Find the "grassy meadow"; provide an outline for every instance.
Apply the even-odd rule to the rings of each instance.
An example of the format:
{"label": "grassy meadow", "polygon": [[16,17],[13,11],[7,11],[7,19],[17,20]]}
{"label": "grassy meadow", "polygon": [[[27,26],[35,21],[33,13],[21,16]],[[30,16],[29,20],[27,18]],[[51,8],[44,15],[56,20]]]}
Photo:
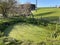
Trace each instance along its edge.
{"label": "grassy meadow", "polygon": [[[25,23],[23,22],[23,23],[17,23],[13,25],[11,25],[9,26],[5,29],[4,33],[6,36],[14,38],[14,39],[17,39],[17,40],[29,40],[35,42],[35,43],[43,42],[43,43],[46,42],[47,45],[60,45],[60,41],[59,41],[60,40],[60,29],[58,29],[58,33],[57,33],[58,36],[56,38],[54,37],[55,32],[57,31],[55,30],[56,29],[56,24],[48,24],[48,26],[42,26],[42,25],[34,25],[35,24]],[[42,18],[45,18],[50,20],[58,20],[60,15],[60,8],[39,8],[39,9],[37,9],[37,12],[35,10],[31,12],[33,13],[35,19],[40,19],[42,17]],[[11,19],[8,20],[8,19],[6,19],[4,20],[4,19],[1,19],[0,22],[5,22],[6,21],[7,22],[7,21],[10,21]],[[57,26],[58,28],[60,28],[60,25]],[[32,45],[34,45],[33,43]],[[3,20],[3,21],[2,20]],[[53,43],[53,44],[52,44]],[[22,44],[23,45],[23,44]],[[43,45],[43,44],[42,45]]]}
{"label": "grassy meadow", "polygon": [[32,13],[37,17],[41,16],[45,17],[56,16],[60,16],[60,8],[40,8],[36,10],[38,11],[37,12],[35,11]]}

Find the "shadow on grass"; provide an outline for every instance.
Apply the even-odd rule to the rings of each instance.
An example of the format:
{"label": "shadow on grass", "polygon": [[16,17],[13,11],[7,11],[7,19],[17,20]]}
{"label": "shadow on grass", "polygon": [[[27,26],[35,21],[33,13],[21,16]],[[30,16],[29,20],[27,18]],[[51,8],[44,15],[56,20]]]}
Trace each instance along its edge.
{"label": "shadow on grass", "polygon": [[17,18],[10,18],[8,21],[4,22],[5,21],[4,19],[2,23],[0,23],[0,31],[3,32],[4,32],[5,29],[12,25],[15,25],[16,23],[20,23],[24,22],[23,19]]}
{"label": "shadow on grass", "polygon": [[34,16],[43,16],[55,13],[55,11],[51,11],[53,12],[48,12],[37,14]]}
{"label": "shadow on grass", "polygon": [[27,18],[27,23],[29,23],[33,25],[39,26],[40,25],[47,26],[50,21],[47,19],[39,18],[41,19],[30,18],[28,20]]}
{"label": "shadow on grass", "polygon": [[[28,24],[26,23],[34,25],[39,26],[39,25],[48,26],[48,25],[50,22],[50,20],[49,20],[51,17],[48,19],[47,17],[45,18],[40,19],[42,18],[38,19],[32,18],[25,18],[27,19],[23,18],[25,19],[17,18],[13,19],[13,21],[9,21],[9,22],[2,23],[2,25],[0,25],[2,27],[0,28],[2,32],[3,31],[4,32],[5,30],[5,36],[8,36],[9,34],[12,30],[15,24],[19,23],[23,24],[24,23]],[[7,30],[7,31],[6,32],[6,30]],[[9,31],[8,32],[8,30],[9,30]]]}
{"label": "shadow on grass", "polygon": [[4,35],[7,36],[8,36],[11,31],[12,31],[13,27],[13,25],[12,25],[7,28],[6,29],[4,32]]}
{"label": "shadow on grass", "polygon": [[18,19],[14,21],[4,23],[5,26],[8,25],[4,30],[5,31],[3,31],[5,36],[8,36],[10,32],[11,32],[15,25],[15,24],[19,23],[22,24],[26,23],[24,24],[30,24],[38,26],[36,25],[42,25],[47,26],[49,22],[47,20],[41,19],[43,20],[39,19],[31,18],[25,18],[27,19],[23,19],[21,22],[21,19]]}
{"label": "shadow on grass", "polygon": [[52,16],[48,17],[45,17],[51,21],[58,21],[59,20],[59,16]]}

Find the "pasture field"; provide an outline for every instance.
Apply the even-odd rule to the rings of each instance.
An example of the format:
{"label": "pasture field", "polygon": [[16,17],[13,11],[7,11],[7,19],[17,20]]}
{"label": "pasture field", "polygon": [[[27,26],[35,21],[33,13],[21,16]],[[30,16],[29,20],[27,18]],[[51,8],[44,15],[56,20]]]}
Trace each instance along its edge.
{"label": "pasture field", "polygon": [[36,11],[33,11],[33,14],[37,17],[41,16],[45,17],[56,16],[60,16],[60,8],[41,8],[37,9],[37,13]]}
{"label": "pasture field", "polygon": [[[46,29],[45,28],[45,27],[38,26],[30,24],[26,24],[22,23],[23,24],[17,24],[13,26],[13,29],[12,27],[10,34],[9,32],[9,36],[10,36],[17,39],[26,39],[31,40],[29,39],[33,40],[37,40],[36,41],[47,39],[46,38],[51,36],[52,32],[52,30]],[[33,10],[34,17],[35,17],[38,18],[36,17],[40,18],[40,16],[45,17],[56,17],[54,16],[59,17],[60,15],[60,8],[41,8],[36,11],[38,12],[34,11]],[[10,27],[9,27],[6,32],[7,34],[10,29]]]}
{"label": "pasture field", "polygon": [[[4,32],[6,36],[11,37],[18,40],[28,40],[36,42],[36,43],[44,41],[48,43],[46,44],[49,45],[49,44],[52,45],[51,42],[52,44],[52,41],[56,41],[54,42],[53,42],[54,44],[55,45],[60,45],[59,41],[60,43],[59,39],[60,41],[60,31],[58,34],[56,35],[58,35],[55,39],[54,34],[56,32],[55,27],[56,29],[56,24],[48,24],[48,26],[36,25],[28,23],[17,23],[17,24],[9,26],[10,27],[6,28]],[[58,20],[60,16],[60,8],[40,8],[36,10],[38,11],[36,12],[37,11],[32,11],[32,12],[34,16],[34,18],[42,18],[40,17],[49,19],[54,20]],[[58,40],[58,43],[57,41],[54,40]],[[60,25],[58,25],[59,27],[60,27]],[[60,30],[59,28],[59,32]],[[48,41],[49,39],[50,41]],[[3,21],[4,21],[4,20],[3,19]],[[7,21],[7,20],[6,19],[6,21]],[[8,21],[9,21],[9,20],[8,19]],[[52,29],[53,28],[55,29]]]}
{"label": "pasture field", "polygon": [[6,33],[5,32],[6,36],[8,33],[9,37],[12,37],[18,40],[29,40],[38,42],[42,40],[46,40],[48,38],[53,38],[51,37],[52,31],[51,30],[47,30],[43,28],[40,26],[38,26],[30,24],[24,24],[26,23],[20,24],[20,23],[15,25],[14,24],[13,29],[11,25],[9,28],[6,29],[9,31],[5,31]]}

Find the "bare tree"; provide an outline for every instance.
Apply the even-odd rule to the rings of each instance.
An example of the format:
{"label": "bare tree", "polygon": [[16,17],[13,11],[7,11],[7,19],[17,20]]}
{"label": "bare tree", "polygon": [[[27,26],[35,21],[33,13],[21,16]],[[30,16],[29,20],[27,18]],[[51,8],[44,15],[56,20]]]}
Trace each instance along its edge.
{"label": "bare tree", "polygon": [[21,17],[22,15],[23,17],[24,9],[23,5],[19,4],[21,5],[18,5],[18,13]]}
{"label": "bare tree", "polygon": [[3,16],[6,17],[7,17],[7,12],[8,12],[10,8],[14,7],[15,3],[16,5],[16,0],[0,0],[0,7],[2,11]]}
{"label": "bare tree", "polygon": [[23,12],[24,16],[29,16],[31,13],[31,4],[29,3],[27,3],[23,5]]}

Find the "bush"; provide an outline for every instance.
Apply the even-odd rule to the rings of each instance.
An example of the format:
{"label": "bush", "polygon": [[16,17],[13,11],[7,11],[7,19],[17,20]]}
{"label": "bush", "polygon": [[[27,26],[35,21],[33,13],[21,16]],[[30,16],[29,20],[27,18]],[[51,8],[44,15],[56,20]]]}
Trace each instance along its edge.
{"label": "bush", "polygon": [[0,31],[0,37],[3,37],[4,35],[4,33]]}

